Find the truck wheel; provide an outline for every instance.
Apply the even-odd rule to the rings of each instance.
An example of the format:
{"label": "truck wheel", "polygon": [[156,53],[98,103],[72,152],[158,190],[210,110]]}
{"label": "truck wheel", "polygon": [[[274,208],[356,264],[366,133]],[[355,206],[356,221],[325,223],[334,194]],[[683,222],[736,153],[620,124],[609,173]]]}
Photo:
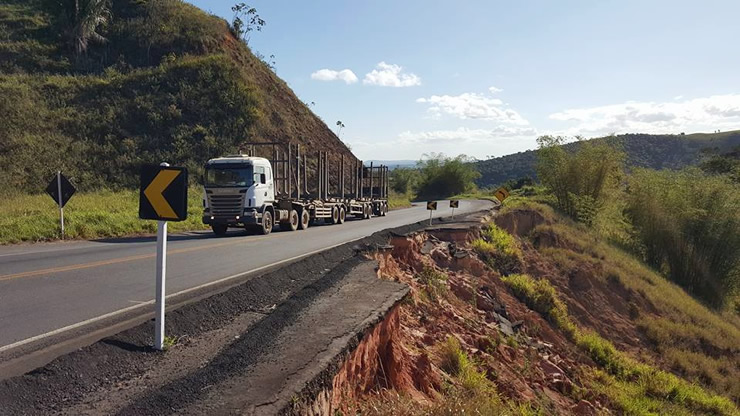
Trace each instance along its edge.
{"label": "truck wheel", "polygon": [[388,205],[387,203],[383,203],[381,207],[381,216],[386,216],[388,212]]}
{"label": "truck wheel", "polygon": [[330,224],[338,224],[339,222],[339,217],[340,215],[338,206],[334,206],[332,209],[331,218],[330,222],[332,223]]}
{"label": "truck wheel", "polygon": [[272,231],[273,225],[273,221],[271,212],[266,210],[263,214],[262,221],[262,227],[260,228],[260,232],[262,235],[266,235],[270,233]]}
{"label": "truck wheel", "polygon": [[342,205],[339,209],[339,213],[338,222],[339,224],[343,224],[345,222],[346,216],[346,212],[344,207]]}
{"label": "truck wheel", "polygon": [[211,227],[214,234],[218,236],[222,236],[226,234],[228,228],[227,225],[223,224],[212,224]]}
{"label": "truck wheel", "polygon": [[366,204],[364,208],[364,219],[370,219],[372,215],[372,207],[370,204]]}
{"label": "truck wheel", "polygon": [[299,229],[304,230],[308,228],[310,223],[310,215],[307,209],[303,209],[300,214],[299,217]]}
{"label": "truck wheel", "polygon": [[297,231],[299,224],[299,216],[296,210],[290,210],[289,215],[288,221],[279,223],[281,230],[286,231]]}

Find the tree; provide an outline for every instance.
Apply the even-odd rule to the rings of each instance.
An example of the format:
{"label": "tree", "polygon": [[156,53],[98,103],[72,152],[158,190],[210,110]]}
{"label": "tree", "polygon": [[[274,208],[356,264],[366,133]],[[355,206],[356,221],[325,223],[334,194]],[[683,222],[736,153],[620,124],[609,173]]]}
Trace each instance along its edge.
{"label": "tree", "polygon": [[336,124],[338,127],[337,136],[340,137],[340,135],[342,128],[346,127],[345,126],[341,121],[337,121]]}
{"label": "tree", "polygon": [[471,191],[475,188],[474,182],[480,175],[473,164],[475,160],[465,155],[460,155],[454,158],[448,157],[440,153],[434,153],[430,154],[425,154],[423,159],[417,163],[420,174],[418,189],[418,198],[443,198]]}
{"label": "tree", "polygon": [[77,56],[81,55],[87,51],[89,43],[91,42],[103,44],[108,40],[97,32],[98,28],[108,23],[110,16],[110,12],[108,4],[108,0],[58,0],[54,5],[59,13],[64,29],[63,28],[64,37]]}
{"label": "tree", "polygon": [[417,184],[419,177],[419,171],[414,168],[396,168],[390,172],[390,186],[392,190],[400,194],[407,194],[413,191]]}
{"label": "tree", "polygon": [[557,206],[565,213],[573,218],[590,225],[603,205],[609,192],[617,188],[623,176],[624,152],[605,141],[584,141],[579,137],[575,138],[581,142],[575,151],[568,151],[563,146],[566,139],[560,136],[542,136],[537,139],[539,146],[537,153],[537,175],[541,182],[555,197]]}
{"label": "tree", "polygon": [[248,46],[251,36],[251,32],[255,30],[260,32],[266,24],[266,21],[260,17],[255,8],[250,6],[245,3],[236,3],[231,9],[234,14],[232,21],[232,29],[236,37],[242,39]]}

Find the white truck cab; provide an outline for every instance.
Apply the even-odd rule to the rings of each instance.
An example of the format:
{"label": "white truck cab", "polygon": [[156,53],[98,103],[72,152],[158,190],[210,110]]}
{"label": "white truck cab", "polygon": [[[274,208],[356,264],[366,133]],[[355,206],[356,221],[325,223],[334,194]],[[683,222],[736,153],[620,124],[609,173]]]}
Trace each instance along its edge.
{"label": "white truck cab", "polygon": [[259,224],[263,214],[268,207],[272,207],[275,201],[275,188],[272,168],[270,162],[266,158],[234,155],[209,160],[205,166],[203,203],[204,209],[203,222],[210,225],[216,234],[224,234],[228,227],[242,225],[247,226]]}

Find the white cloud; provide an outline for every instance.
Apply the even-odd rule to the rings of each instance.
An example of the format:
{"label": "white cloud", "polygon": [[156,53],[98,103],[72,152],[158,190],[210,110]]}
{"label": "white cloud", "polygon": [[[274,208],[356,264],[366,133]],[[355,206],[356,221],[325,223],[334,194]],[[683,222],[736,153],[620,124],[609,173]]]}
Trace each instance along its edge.
{"label": "white cloud", "polygon": [[421,85],[421,79],[416,75],[412,73],[404,73],[401,66],[384,62],[377,63],[376,69],[375,69],[365,75],[362,83],[369,85],[373,85],[395,87],[408,87]]}
{"label": "white cloud", "polygon": [[416,132],[406,131],[399,134],[399,138],[403,143],[414,144],[435,144],[456,143],[491,142],[497,139],[519,137],[529,137],[537,135],[537,130],[530,127],[519,127],[505,126],[501,125],[490,129],[471,129],[464,127],[460,127],[454,130],[443,130]]}
{"label": "white cloud", "polygon": [[549,115],[550,119],[575,123],[566,133],[571,134],[583,134],[634,133],[675,133],[688,130],[694,131],[736,128],[740,127],[740,94],[727,94],[681,101],[663,102],[637,102],[631,101],[626,103],[578,109],[570,109]]}
{"label": "white cloud", "polygon": [[506,105],[502,100],[475,93],[464,93],[456,96],[444,95],[440,96],[434,95],[428,98],[420,98],[415,101],[429,105],[428,111],[434,116],[438,117],[442,114],[450,115],[462,119],[469,119],[486,120],[519,125],[528,125],[529,123],[516,111],[505,107]]}
{"label": "white cloud", "polygon": [[326,81],[334,81],[338,80],[343,81],[347,84],[351,84],[358,81],[358,77],[354,73],[354,72],[348,69],[344,69],[339,71],[328,69],[321,69],[311,74],[311,78],[315,80]]}
{"label": "white cloud", "polygon": [[503,89],[498,88],[494,86],[490,86],[492,87],[489,87],[489,91],[493,94],[504,91],[503,90]]}

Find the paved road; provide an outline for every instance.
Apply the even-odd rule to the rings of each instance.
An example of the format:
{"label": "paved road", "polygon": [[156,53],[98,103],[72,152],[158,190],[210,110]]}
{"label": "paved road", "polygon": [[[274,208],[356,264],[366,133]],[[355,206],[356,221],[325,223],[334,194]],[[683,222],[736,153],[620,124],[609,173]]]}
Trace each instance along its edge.
{"label": "paved road", "polygon": [[[115,240],[72,242],[0,247],[0,348],[46,333],[150,301],[154,296],[156,244],[152,238],[132,238]],[[392,212],[386,217],[377,217],[370,220],[349,220],[343,225],[323,225],[296,232],[276,232],[267,236],[251,236],[235,229],[227,237],[215,238],[209,231],[171,235],[169,239],[166,293],[170,295],[233,276],[253,271],[367,236],[377,231],[423,220],[429,216],[423,204]],[[462,201],[455,215],[482,210],[492,205],[485,201]],[[440,203],[434,217],[451,215],[447,203]]]}

